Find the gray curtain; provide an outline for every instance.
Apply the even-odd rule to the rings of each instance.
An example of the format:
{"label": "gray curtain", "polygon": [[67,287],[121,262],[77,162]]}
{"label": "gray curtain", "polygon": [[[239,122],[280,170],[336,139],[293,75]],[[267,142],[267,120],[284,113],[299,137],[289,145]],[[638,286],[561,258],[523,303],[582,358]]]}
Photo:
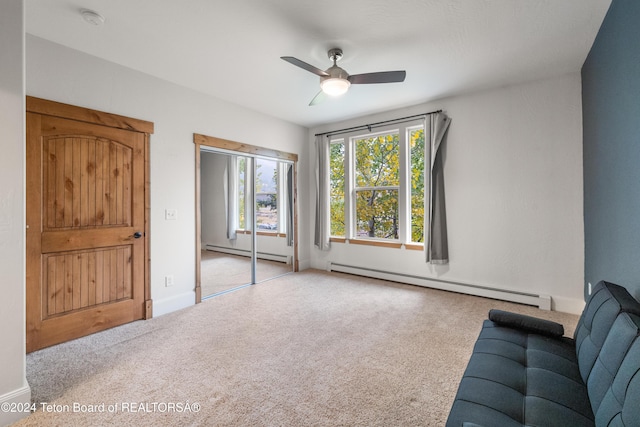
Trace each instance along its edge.
{"label": "gray curtain", "polygon": [[236,231],[238,224],[238,201],[237,176],[238,172],[237,167],[237,156],[232,155],[228,156],[225,172],[223,179],[225,208],[226,232],[227,239],[236,240],[237,236]]}
{"label": "gray curtain", "polygon": [[429,191],[425,193],[425,212],[429,212],[428,219],[428,225],[427,242],[425,242],[425,254],[427,263],[436,264],[445,264],[449,263],[447,228],[446,218],[443,159],[441,148],[444,144],[451,119],[443,113],[436,113],[428,116],[425,120],[425,138],[425,142],[430,141],[429,145],[425,144],[425,165],[430,164],[429,185]]}
{"label": "gray curtain", "polygon": [[293,192],[293,165],[288,165],[287,169],[286,180],[287,211],[286,222],[286,232],[287,246],[293,246],[293,215],[294,211]]}
{"label": "gray curtain", "polygon": [[321,250],[330,250],[330,220],[329,189],[330,185],[329,178],[329,141],[321,135],[316,137],[316,165],[315,169],[316,185],[316,198],[315,229],[314,244]]}

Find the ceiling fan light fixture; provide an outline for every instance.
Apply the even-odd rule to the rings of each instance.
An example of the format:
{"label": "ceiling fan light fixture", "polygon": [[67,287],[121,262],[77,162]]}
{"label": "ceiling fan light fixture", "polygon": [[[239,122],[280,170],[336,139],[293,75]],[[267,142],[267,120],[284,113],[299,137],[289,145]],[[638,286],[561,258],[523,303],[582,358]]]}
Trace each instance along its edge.
{"label": "ceiling fan light fixture", "polygon": [[321,88],[324,93],[330,96],[336,97],[342,95],[347,92],[351,84],[349,80],[342,78],[333,78],[329,77],[331,78],[326,78],[321,81]]}

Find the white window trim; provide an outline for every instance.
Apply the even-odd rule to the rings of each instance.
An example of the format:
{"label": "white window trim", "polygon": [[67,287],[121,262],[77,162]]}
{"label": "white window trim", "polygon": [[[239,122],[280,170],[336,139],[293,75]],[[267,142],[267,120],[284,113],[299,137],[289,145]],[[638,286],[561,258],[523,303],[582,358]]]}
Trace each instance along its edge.
{"label": "white window trim", "polygon": [[[378,128],[374,131],[360,131],[343,134],[329,139],[329,144],[344,144],[344,171],[345,189],[344,194],[345,236],[330,236],[349,240],[397,243],[404,245],[423,245],[423,242],[411,242],[411,196],[410,155],[409,138],[410,132],[424,128],[424,120],[418,119],[399,124],[392,124]],[[355,140],[385,135],[397,132],[399,140],[399,186],[362,187],[355,188]],[[381,189],[398,190],[398,218],[399,222],[398,239],[390,239],[371,237],[360,237],[356,235],[356,192],[368,189]]]}

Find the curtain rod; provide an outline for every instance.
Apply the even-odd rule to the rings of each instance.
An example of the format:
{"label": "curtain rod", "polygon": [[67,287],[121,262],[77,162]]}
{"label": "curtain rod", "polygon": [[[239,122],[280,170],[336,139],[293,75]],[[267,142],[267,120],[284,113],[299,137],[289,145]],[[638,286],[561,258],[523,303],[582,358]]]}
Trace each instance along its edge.
{"label": "curtain rod", "polygon": [[408,120],[442,112],[442,110],[436,110],[431,112],[425,113],[388,120],[374,123],[347,128],[315,134],[315,136],[327,135],[327,136],[340,134],[341,133],[346,133],[352,131],[358,130],[362,130],[366,129],[370,131],[373,127],[377,127],[386,124]]}

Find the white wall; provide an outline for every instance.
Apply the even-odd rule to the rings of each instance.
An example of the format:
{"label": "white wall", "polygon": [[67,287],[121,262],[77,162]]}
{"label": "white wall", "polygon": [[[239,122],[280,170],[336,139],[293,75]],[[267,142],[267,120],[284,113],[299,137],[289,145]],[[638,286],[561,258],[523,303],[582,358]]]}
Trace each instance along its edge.
{"label": "white wall", "polygon": [[226,220],[224,199],[225,200],[223,183],[226,165],[228,156],[222,154],[203,152],[201,155],[201,194],[202,214],[201,227],[202,247],[207,244],[222,245],[226,245],[229,241],[226,237],[226,228],[225,224]]}
{"label": "white wall", "polygon": [[[334,244],[328,253],[312,248],[312,266],[324,269],[329,261],[358,266],[374,266],[378,269],[519,291],[551,295],[555,309],[578,313],[583,307],[584,244],[583,214],[581,82],[579,72],[563,76],[451,98],[387,113],[311,129],[309,139],[313,141],[315,133],[441,109],[452,118],[446,149],[445,172],[446,202],[449,238],[450,262],[448,266],[435,268],[425,265],[423,252],[352,245]],[[311,149],[311,165],[315,163],[315,153]],[[310,210],[314,209],[314,200],[312,196]]]}
{"label": "white wall", "polygon": [[[25,347],[25,210],[24,179],[25,147],[24,60],[24,6],[22,0],[2,1],[0,8],[0,141],[2,141],[2,155],[0,159],[0,248],[0,277],[2,277],[2,297],[0,301],[0,327],[2,343],[0,347],[0,404],[25,403],[30,402],[31,392],[26,380]],[[6,411],[0,411],[0,425],[7,425],[21,419],[25,414]]]}
{"label": "white wall", "polygon": [[[32,36],[27,35],[26,55],[27,67],[26,88],[29,95],[155,122],[155,132],[151,137],[151,289],[155,316],[193,304],[195,300],[195,156],[193,132],[299,154],[301,170],[307,170],[306,164],[308,160],[307,129],[187,89],[150,76]],[[300,243],[300,260],[308,259],[310,245],[306,232]],[[306,192],[298,191],[302,208],[298,218],[308,218]],[[164,212],[166,208],[178,210],[178,221],[164,221]],[[164,287],[165,275],[174,275],[174,287]],[[308,186],[307,174],[300,174],[299,178],[301,189]],[[309,227],[307,219],[299,225]]]}

